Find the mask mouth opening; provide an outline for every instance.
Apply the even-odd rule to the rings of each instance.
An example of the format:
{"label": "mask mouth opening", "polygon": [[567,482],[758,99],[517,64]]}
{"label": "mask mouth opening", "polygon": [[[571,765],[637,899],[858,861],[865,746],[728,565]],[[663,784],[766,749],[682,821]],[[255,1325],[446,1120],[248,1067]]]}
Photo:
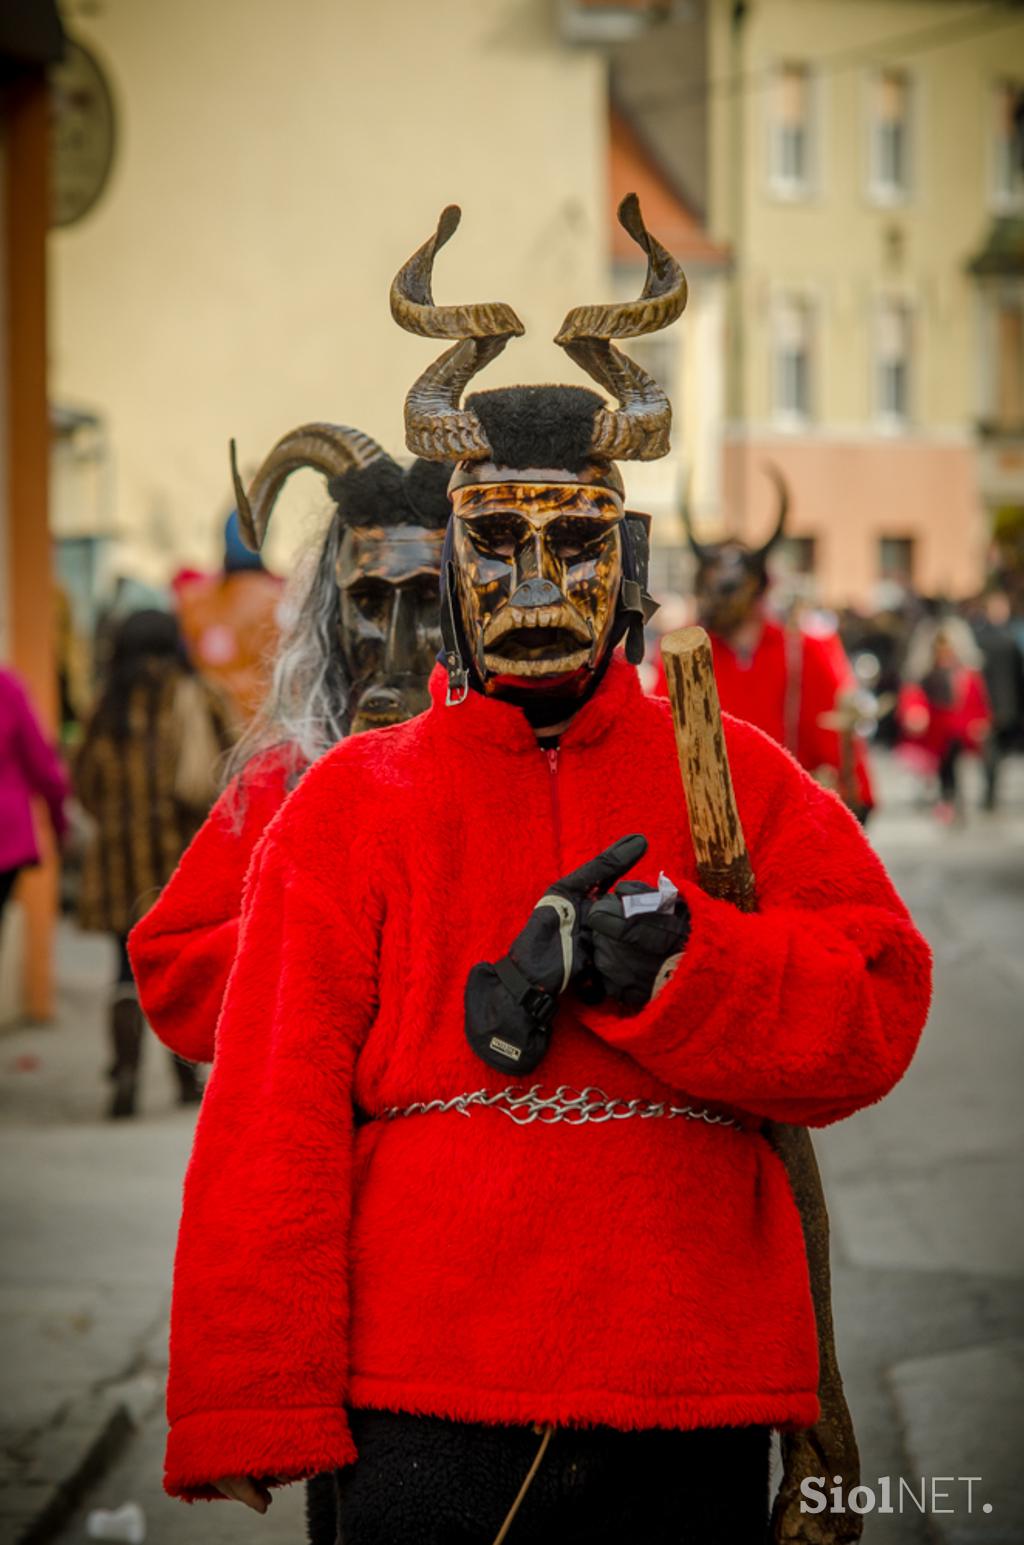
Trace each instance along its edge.
{"label": "mask mouth opening", "polygon": [[429,694],[423,681],[412,675],[404,674],[400,676],[378,678],[364,686],[353,703],[350,732],[358,733],[368,729],[388,727],[404,722],[428,706]]}
{"label": "mask mouth opening", "polygon": [[[573,672],[588,664],[591,656],[591,648],[572,647],[571,637],[562,630],[546,630],[536,629],[508,635],[502,640],[502,653],[485,652],[484,663],[488,673],[506,676],[534,676],[561,675]],[[539,634],[548,636],[548,644],[531,648],[524,640],[534,640]],[[566,643],[570,645],[568,649],[556,654],[553,650]]]}
{"label": "mask mouth opening", "polygon": [[526,609],[509,606],[500,611],[484,635],[484,666],[489,673],[515,676],[543,676],[570,673],[589,663],[593,647],[592,632],[563,600],[552,605]]}

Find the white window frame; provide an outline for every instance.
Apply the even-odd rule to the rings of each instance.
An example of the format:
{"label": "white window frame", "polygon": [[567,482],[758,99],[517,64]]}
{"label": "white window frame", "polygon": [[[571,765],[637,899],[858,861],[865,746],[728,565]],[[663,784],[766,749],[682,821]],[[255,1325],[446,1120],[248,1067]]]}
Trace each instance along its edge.
{"label": "white window frame", "polygon": [[[908,583],[913,589],[915,585],[920,565],[920,542],[915,532],[903,532],[881,531],[875,535],[875,577],[877,583]],[[886,573],[882,560],[883,543],[898,543],[905,544],[908,549],[909,563],[905,572],[898,581]]]}
{"label": "white window frame", "polygon": [[999,398],[999,315],[1002,310],[1012,308],[1024,313],[1024,282],[1012,278],[985,284],[981,298],[980,326],[979,331],[980,420],[996,434],[1011,432],[1020,427],[1002,419]]}
{"label": "white window frame", "polygon": [[[781,430],[797,431],[806,429],[816,418],[819,310],[816,297],[802,288],[779,290],[773,298],[771,313],[770,359],[770,396],[773,423]],[[784,310],[790,306],[799,307],[807,317],[807,333],[805,355],[805,405],[801,408],[783,404],[781,327]]]}
{"label": "white window frame", "polygon": [[[778,58],[771,67],[764,96],[766,179],[768,191],[773,198],[782,202],[795,203],[808,201],[820,193],[822,164],[820,138],[821,126],[820,99],[820,85],[817,73],[811,60],[792,58]],[[806,114],[804,122],[804,167],[800,177],[786,176],[779,167],[778,145],[783,126],[776,116],[776,93],[784,70],[798,66],[804,73],[806,84]]]}
{"label": "white window frame", "polygon": [[[918,136],[916,123],[918,90],[913,74],[905,67],[878,67],[868,73],[866,81],[866,121],[867,197],[872,204],[885,208],[899,207],[909,201],[914,190]],[[882,180],[879,167],[878,132],[881,126],[877,113],[878,95],[882,82],[887,75],[901,76],[905,84],[906,93],[904,161],[904,176],[901,185]]]}
{"label": "white window frame", "polygon": [[[1015,184],[1009,188],[1001,187],[999,182],[1000,166],[999,146],[995,134],[995,122],[996,92],[1010,88],[1024,94],[1024,80],[1007,76],[999,76],[990,81],[987,96],[987,131],[985,139],[988,159],[987,180],[990,207],[994,213],[1003,214],[1020,213],[1024,208],[1024,167],[1018,161]],[[1011,175],[1011,185],[1015,181]]]}
{"label": "white window frame", "polygon": [[[906,296],[895,293],[878,296],[874,308],[871,359],[872,381],[872,399],[875,422],[880,429],[889,433],[905,432],[913,421],[916,382],[915,359],[917,351],[917,320],[914,309]],[[905,406],[903,412],[895,412],[886,406],[883,399],[882,376],[884,365],[881,334],[886,312],[891,308],[902,311],[906,332],[906,346],[904,355],[905,377]]]}

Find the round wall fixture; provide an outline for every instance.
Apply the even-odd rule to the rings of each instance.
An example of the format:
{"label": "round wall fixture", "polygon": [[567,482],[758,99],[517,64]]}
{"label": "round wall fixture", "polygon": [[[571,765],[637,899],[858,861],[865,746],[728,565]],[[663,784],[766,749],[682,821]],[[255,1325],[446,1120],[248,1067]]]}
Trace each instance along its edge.
{"label": "round wall fixture", "polygon": [[112,97],[105,76],[94,56],[82,44],[66,39],[64,58],[49,69],[52,106],[52,187],[51,224],[59,228],[75,223],[94,207],[108,180],[114,156],[115,124]]}

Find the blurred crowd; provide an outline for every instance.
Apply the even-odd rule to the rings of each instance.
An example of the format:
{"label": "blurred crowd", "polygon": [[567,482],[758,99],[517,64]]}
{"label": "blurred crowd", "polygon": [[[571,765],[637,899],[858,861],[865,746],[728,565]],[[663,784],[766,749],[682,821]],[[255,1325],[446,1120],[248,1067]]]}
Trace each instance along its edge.
{"label": "blurred crowd", "polygon": [[[286,587],[240,539],[236,514],[226,522],[223,566],[212,575],[183,570],[163,593],[122,580],[97,620],[90,645],[92,688],[83,711],[74,706],[68,650],[60,658],[61,745],[49,743],[23,684],[10,670],[0,670],[0,920],[21,871],[41,861],[37,818],[44,809],[62,854],[63,899],[83,928],[110,935],[117,953],[110,1007],[110,1116],[133,1115],[146,1028],[132,977],[126,936],[163,889],[228,779],[244,766],[249,745],[265,748],[274,738],[266,710],[273,669],[305,624],[304,594],[312,585],[308,570]],[[717,548],[699,548],[692,596],[667,596],[649,629],[643,676],[648,691],[665,691],[659,634],[688,621],[700,621],[711,634],[722,705],[785,744],[813,775],[833,787],[861,820],[868,820],[875,801],[870,765],[872,744],[905,760],[940,825],[968,819],[960,773],[965,757],[980,759],[983,810],[997,809],[1003,760],[1024,751],[1024,617],[998,582],[971,601],[953,604],[892,585],[876,611],[826,612],[771,585],[767,549],[754,553],[728,542]],[[181,1102],[197,1102],[203,1091],[197,1067],[171,1054]],[[322,637],[316,647],[326,654],[340,643]]]}
{"label": "blurred crowd", "polygon": [[984,771],[982,809],[991,812],[997,808],[1001,765],[1007,754],[1024,749],[1024,616],[1014,612],[1009,593],[997,583],[981,595],[956,605],[902,591],[894,604],[871,616],[848,610],[837,619],[837,627],[857,678],[875,694],[879,708],[877,741],[893,748],[920,775],[924,789],[935,794],[935,813],[942,822],[959,821],[965,814],[958,768],[966,755],[980,758]]}

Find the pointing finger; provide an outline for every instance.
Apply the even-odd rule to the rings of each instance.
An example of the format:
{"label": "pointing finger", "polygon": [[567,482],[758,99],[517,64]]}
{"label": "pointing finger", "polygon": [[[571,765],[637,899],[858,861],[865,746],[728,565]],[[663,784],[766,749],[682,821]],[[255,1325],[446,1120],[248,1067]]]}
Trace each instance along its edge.
{"label": "pointing finger", "polygon": [[576,900],[589,896],[602,896],[636,864],[647,851],[648,841],[642,834],[633,834],[619,839],[600,854],[557,882],[551,889]]}

